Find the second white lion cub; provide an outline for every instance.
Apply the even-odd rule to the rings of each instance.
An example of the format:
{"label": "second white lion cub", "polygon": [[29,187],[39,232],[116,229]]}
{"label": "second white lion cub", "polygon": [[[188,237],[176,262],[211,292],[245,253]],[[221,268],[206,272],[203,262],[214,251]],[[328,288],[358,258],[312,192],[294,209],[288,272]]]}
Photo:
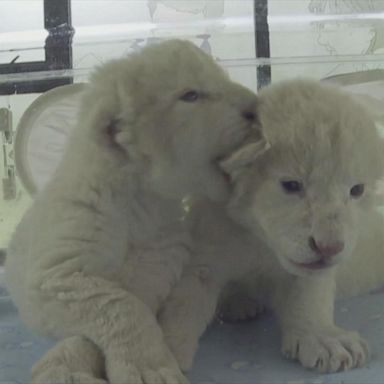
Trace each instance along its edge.
{"label": "second white lion cub", "polygon": [[[347,95],[334,88],[312,81],[294,80],[265,89],[259,95],[259,118],[270,148],[256,159],[251,159],[252,151],[247,145],[221,164],[233,182],[233,195],[228,208],[202,201],[193,207],[191,221],[195,238],[195,256],[178,285],[173,291],[160,317],[167,341],[184,370],[190,367],[197,347],[198,339],[215,313],[220,296],[228,285],[247,284],[250,297],[240,297],[231,289],[232,302],[227,294],[222,296],[222,311],[238,318],[256,313],[260,307],[270,307],[276,312],[282,329],[282,351],[287,356],[300,361],[303,366],[325,372],[332,372],[363,366],[369,354],[366,342],[357,334],[337,327],[333,319],[336,266],[343,261],[341,288],[345,292],[355,285],[355,292],[371,278],[371,286],[375,286],[374,276],[369,277],[366,269],[360,268],[365,277],[354,276],[350,267],[363,266],[365,259],[379,258],[383,248],[382,220],[374,208],[374,186],[383,173],[383,146],[375,125],[362,107]],[[248,301],[247,313],[241,313],[244,300]]]}

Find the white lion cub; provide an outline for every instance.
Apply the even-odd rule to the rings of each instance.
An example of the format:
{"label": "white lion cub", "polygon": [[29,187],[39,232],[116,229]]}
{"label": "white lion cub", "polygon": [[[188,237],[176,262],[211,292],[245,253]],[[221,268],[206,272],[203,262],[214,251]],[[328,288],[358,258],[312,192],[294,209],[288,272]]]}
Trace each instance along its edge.
{"label": "white lion cub", "polygon": [[349,96],[336,89],[313,81],[293,80],[264,89],[259,95],[259,119],[270,148],[256,159],[251,159],[252,150],[246,145],[221,164],[233,181],[233,194],[226,212],[223,205],[201,202],[192,207],[191,224],[194,230],[195,244],[195,255],[161,312],[160,320],[168,342],[183,369],[187,369],[191,366],[198,339],[214,315],[220,295],[230,281],[231,287],[245,285],[248,296],[239,297],[233,290],[223,296],[222,311],[238,319],[249,315],[253,316],[262,307],[270,307],[276,312],[282,329],[282,347],[284,355],[298,360],[306,367],[325,372],[333,372],[362,366],[368,358],[368,348],[365,341],[356,333],[339,328],[334,323],[333,314],[336,266],[343,261],[341,287],[345,292],[353,286],[354,273],[356,277],[356,292],[370,280],[371,287],[377,283],[378,272],[370,277],[367,268],[360,268],[365,277],[360,279],[357,266],[362,266],[365,260],[379,258],[383,250],[383,221],[374,209],[373,194],[376,183],[383,173],[383,146],[375,125],[362,107]]}
{"label": "white lion cub", "polygon": [[[165,342],[156,318],[158,308],[179,278],[190,254],[189,236],[183,225],[182,197],[186,194],[203,195],[215,200],[225,200],[228,195],[228,182],[217,166],[217,159],[227,155],[245,140],[260,140],[260,133],[256,124],[256,95],[231,80],[211,58],[192,44],[180,41],[169,41],[164,43],[147,47],[139,53],[106,64],[96,71],[85,93],[77,126],[70,141],[62,163],[48,186],[38,197],[16,230],[8,251],[6,269],[9,290],[25,322],[35,329],[58,338],[67,338],[48,354],[34,370],[33,381],[37,383],[46,382],[75,383],[107,381],[112,384],[133,383],[182,383],[186,381]],[[106,377],[101,377],[104,368],[99,365],[105,360]]]}

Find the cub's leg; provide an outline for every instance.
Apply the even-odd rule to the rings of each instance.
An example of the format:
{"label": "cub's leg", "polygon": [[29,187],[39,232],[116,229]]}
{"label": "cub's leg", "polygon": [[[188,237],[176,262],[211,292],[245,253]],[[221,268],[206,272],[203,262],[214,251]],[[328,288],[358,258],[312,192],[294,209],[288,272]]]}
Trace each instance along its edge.
{"label": "cub's leg", "polygon": [[335,285],[332,271],[320,276],[298,277],[292,279],[289,285],[282,284],[277,290],[274,305],[282,327],[282,348],[283,354],[290,358],[299,360],[304,367],[317,370],[323,373],[328,372],[335,372],[363,366],[369,357],[369,349],[366,342],[360,337],[358,333],[345,330],[336,326],[333,318]]}
{"label": "cub's leg", "polygon": [[111,384],[133,383],[142,384],[150,384],[158,382],[167,384],[186,383],[186,379],[182,374],[175,359],[164,341],[164,337],[155,317],[147,306],[134,296],[117,285],[97,277],[86,276],[78,272],[70,276],[62,277],[55,276],[45,281],[40,287],[40,295],[45,299],[39,304],[42,319],[45,323],[44,329],[49,330],[58,336],[65,337],[73,335],[82,335],[99,347],[105,358],[105,367],[107,380]]}
{"label": "cub's leg", "polygon": [[211,278],[209,269],[205,267],[197,267],[186,271],[179,282],[173,289],[164,306],[159,315],[159,322],[163,330],[166,342],[170,348],[183,371],[187,371],[192,367],[194,356],[197,350],[199,340],[208,325],[214,317],[218,299],[219,292],[219,288]]}
{"label": "cub's leg", "polygon": [[60,341],[56,346],[49,350],[46,354],[32,369],[32,384],[49,384],[53,383],[64,384],[107,384],[105,377],[105,362],[101,351],[96,345],[86,338],[79,336],[75,336]]}

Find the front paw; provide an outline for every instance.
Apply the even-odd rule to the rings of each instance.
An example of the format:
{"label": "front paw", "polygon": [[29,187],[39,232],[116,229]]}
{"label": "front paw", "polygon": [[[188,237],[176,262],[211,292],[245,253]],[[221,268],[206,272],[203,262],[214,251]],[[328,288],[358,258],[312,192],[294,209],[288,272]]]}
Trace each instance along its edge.
{"label": "front paw", "polygon": [[176,361],[169,350],[165,345],[161,346],[154,343],[148,343],[145,348],[141,347],[139,352],[133,347],[116,352],[106,354],[106,367],[108,382],[112,384],[154,384],[158,383],[169,384],[188,384],[188,381],[179,368]]}
{"label": "front paw", "polygon": [[347,370],[358,367],[364,366],[369,357],[369,347],[365,340],[360,337],[358,333],[346,331],[335,327],[335,328],[323,330],[303,330],[294,328],[287,330],[283,333],[283,340],[282,351],[285,356],[292,359],[297,359],[305,368],[317,370],[322,373],[327,373]]}
{"label": "front paw", "polygon": [[170,348],[177,361],[180,368],[183,372],[187,372],[191,369],[193,365],[194,357],[198,348],[198,338],[190,335],[172,333],[174,334],[167,334],[165,339],[167,344]]}
{"label": "front paw", "polygon": [[179,310],[184,308],[183,305],[176,305],[178,302],[174,300],[169,302],[167,307],[159,314],[159,322],[162,328],[166,345],[169,347],[179,366],[184,373],[190,370],[193,364],[194,357],[198,348],[199,337],[199,333],[196,329],[197,320],[194,324],[190,324],[190,318],[188,319],[184,318]]}

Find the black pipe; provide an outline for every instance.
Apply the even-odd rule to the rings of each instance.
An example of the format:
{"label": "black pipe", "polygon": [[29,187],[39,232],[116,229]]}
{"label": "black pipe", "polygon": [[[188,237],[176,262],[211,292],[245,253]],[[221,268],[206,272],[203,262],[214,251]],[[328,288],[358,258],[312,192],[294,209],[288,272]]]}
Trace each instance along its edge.
{"label": "black pipe", "polygon": [[[268,20],[268,0],[254,0],[254,14],[255,34],[255,38],[256,58],[270,58],[270,40]],[[257,65],[257,89],[259,89],[270,84],[271,80],[271,68],[269,64],[267,65]]]}

